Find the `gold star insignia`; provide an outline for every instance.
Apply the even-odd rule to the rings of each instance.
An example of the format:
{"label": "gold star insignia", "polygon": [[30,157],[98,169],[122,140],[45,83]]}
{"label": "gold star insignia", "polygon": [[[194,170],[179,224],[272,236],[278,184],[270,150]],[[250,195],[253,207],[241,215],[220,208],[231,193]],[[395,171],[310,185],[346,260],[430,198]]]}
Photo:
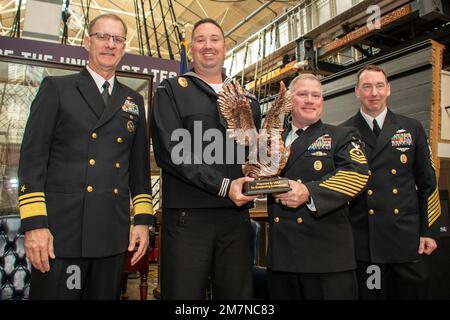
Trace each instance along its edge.
{"label": "gold star insignia", "polygon": [[27,189],[25,185],[22,185],[20,190],[21,190],[22,193],[24,193],[26,189]]}

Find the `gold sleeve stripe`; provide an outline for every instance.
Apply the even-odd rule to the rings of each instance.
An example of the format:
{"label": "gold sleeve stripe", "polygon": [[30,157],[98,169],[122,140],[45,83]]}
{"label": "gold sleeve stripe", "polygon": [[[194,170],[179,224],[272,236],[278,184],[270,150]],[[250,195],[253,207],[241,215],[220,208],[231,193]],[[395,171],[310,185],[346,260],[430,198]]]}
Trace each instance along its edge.
{"label": "gold sleeve stripe", "polygon": [[328,180],[332,179],[336,180],[340,180],[344,181],[345,180],[349,181],[353,183],[366,184],[366,183],[368,180],[368,175],[356,174],[350,174],[346,172],[342,171],[338,171],[335,175],[328,179]]}
{"label": "gold sleeve stripe", "polygon": [[334,181],[325,181],[322,183],[329,186],[333,186],[335,187],[344,189],[348,189],[348,191],[353,191],[356,193],[360,191],[363,187],[364,186],[357,187],[359,186],[352,185],[348,185],[350,184]]}
{"label": "gold sleeve stripe", "polygon": [[27,199],[20,201],[19,202],[19,206],[23,206],[34,202],[44,202],[45,204],[45,197],[35,197]]}
{"label": "gold sleeve stripe", "polygon": [[428,215],[432,214],[431,213],[440,211],[439,208],[440,210],[440,206],[437,202],[432,204],[428,207],[428,211],[429,213]]}
{"label": "gold sleeve stripe", "polygon": [[332,187],[335,192],[337,188],[338,189],[346,191],[346,194],[350,194],[353,196],[357,194],[362,188],[356,189],[355,188],[344,185],[341,185],[332,183],[324,182],[323,185],[325,187]]}
{"label": "gold sleeve stripe", "polygon": [[427,205],[428,203],[428,227],[431,227],[441,214],[441,211],[439,199],[438,189],[436,188],[434,192],[428,198]]}
{"label": "gold sleeve stripe", "polygon": [[326,180],[329,181],[339,181],[351,184],[358,185],[363,185],[363,186],[367,183],[368,179],[369,178],[363,178],[354,176],[354,177],[346,175],[336,174],[336,175]]}
{"label": "gold sleeve stripe", "polygon": [[340,170],[338,171],[337,171],[336,175],[343,175],[350,176],[359,177],[363,179],[367,179],[368,181],[368,175],[359,173],[358,172],[350,171]]}
{"label": "gold sleeve stripe", "polygon": [[139,203],[133,206],[133,213],[136,215],[143,214],[147,214],[154,215],[153,208],[151,203]]}
{"label": "gold sleeve stripe", "polygon": [[330,180],[334,180],[351,184],[362,185],[364,186],[366,183],[366,181],[360,178],[356,177],[352,178],[343,176],[336,176],[329,179]]}
{"label": "gold sleeve stripe", "polygon": [[431,195],[428,199],[428,202],[429,208],[433,206],[431,205],[438,205],[439,203],[439,199],[435,194],[433,191],[432,197]]}
{"label": "gold sleeve stripe", "polygon": [[440,206],[438,205],[440,204],[434,203],[429,207],[428,208],[428,216],[429,216],[433,213],[439,211]]}
{"label": "gold sleeve stripe", "polygon": [[24,194],[24,195],[18,197],[19,202],[25,199],[31,198],[34,197],[45,197],[45,196],[44,192],[35,192],[33,193]]}
{"label": "gold sleeve stripe", "polygon": [[440,216],[440,212],[439,211],[435,211],[437,212],[433,212],[432,214],[429,214],[428,220],[430,221],[434,221],[433,222]]}
{"label": "gold sleeve stripe", "polygon": [[137,201],[132,204],[135,206],[142,203],[152,204],[152,201],[146,200],[140,200],[142,201]]}
{"label": "gold sleeve stripe", "polygon": [[437,205],[439,202],[439,197],[437,187],[432,194],[428,197],[428,207],[431,207],[431,205],[436,203]]}
{"label": "gold sleeve stripe", "polygon": [[431,227],[436,221],[440,215],[440,214],[438,215],[433,218],[429,220],[429,227]]}
{"label": "gold sleeve stripe", "polygon": [[47,216],[46,206],[45,201],[38,201],[40,202],[35,202],[24,205],[19,208],[20,210],[20,218],[23,219],[29,218],[37,216]]}
{"label": "gold sleeve stripe", "polygon": [[436,191],[438,190],[436,190],[429,196],[428,201],[428,202],[432,201],[433,202],[437,202],[435,201],[439,200],[438,193]]}
{"label": "gold sleeve stripe", "polygon": [[152,202],[152,196],[148,194],[144,193],[140,194],[139,194],[133,198],[133,203],[134,205],[138,203],[138,202],[145,201]]}
{"label": "gold sleeve stripe", "polygon": [[133,202],[139,199],[144,198],[152,200],[152,196],[149,194],[140,194],[136,195],[135,197],[133,197],[132,201],[133,199]]}
{"label": "gold sleeve stripe", "polygon": [[361,174],[356,172],[339,170],[336,174],[323,182],[319,184],[319,186],[353,197],[357,195],[365,186],[368,180],[368,175]]}
{"label": "gold sleeve stripe", "polygon": [[45,192],[32,192],[34,193],[29,193],[19,196],[18,199],[20,215],[21,219],[24,219],[36,216],[47,216],[45,197]]}

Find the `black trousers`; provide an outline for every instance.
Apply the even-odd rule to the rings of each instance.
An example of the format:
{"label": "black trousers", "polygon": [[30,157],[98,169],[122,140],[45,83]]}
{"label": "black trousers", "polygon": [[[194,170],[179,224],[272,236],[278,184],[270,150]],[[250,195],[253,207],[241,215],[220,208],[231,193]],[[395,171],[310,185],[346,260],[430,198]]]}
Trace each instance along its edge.
{"label": "black trousers", "polygon": [[267,282],[269,298],[272,300],[354,300],[358,298],[356,274],[354,270],[341,272],[329,273],[301,273],[279,272],[268,270]]}
{"label": "black trousers", "polygon": [[57,258],[54,260],[50,259],[50,272],[43,273],[33,267],[31,272],[30,295],[31,300],[105,300],[115,300],[120,298],[123,276],[126,253],[104,258]]}
{"label": "black trousers", "polygon": [[[365,300],[391,300],[396,299],[400,300],[430,299],[429,282],[430,272],[425,258],[414,262],[385,264],[377,264],[358,261],[358,266],[357,273],[360,299]],[[376,279],[377,275],[379,269],[379,279]]]}
{"label": "black trousers", "polygon": [[211,299],[253,299],[252,272],[252,233],[248,210],[236,210],[232,208],[220,209],[170,209],[164,208],[162,217],[161,250],[161,298],[173,300],[185,299],[190,300],[204,300],[211,282]]}

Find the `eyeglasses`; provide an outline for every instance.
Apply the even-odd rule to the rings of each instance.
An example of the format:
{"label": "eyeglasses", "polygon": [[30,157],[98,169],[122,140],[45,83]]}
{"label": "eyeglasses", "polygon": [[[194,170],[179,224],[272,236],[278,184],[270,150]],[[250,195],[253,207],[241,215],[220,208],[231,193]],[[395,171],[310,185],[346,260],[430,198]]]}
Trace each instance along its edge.
{"label": "eyeglasses", "polygon": [[378,83],[374,85],[365,83],[367,84],[361,84],[361,89],[365,92],[371,92],[373,89],[374,87],[377,91],[381,91],[385,89],[386,88],[386,84],[384,83]]}
{"label": "eyeglasses", "polygon": [[299,92],[295,94],[295,96],[302,100],[306,100],[310,95],[313,101],[317,101],[321,99],[322,97],[323,96],[318,93],[311,93],[303,92]]}
{"label": "eyeglasses", "polygon": [[98,32],[96,33],[91,34],[88,36],[94,36],[100,41],[105,42],[109,42],[110,38],[112,38],[114,43],[119,44],[121,45],[125,43],[126,39],[125,37],[112,35],[105,33]]}

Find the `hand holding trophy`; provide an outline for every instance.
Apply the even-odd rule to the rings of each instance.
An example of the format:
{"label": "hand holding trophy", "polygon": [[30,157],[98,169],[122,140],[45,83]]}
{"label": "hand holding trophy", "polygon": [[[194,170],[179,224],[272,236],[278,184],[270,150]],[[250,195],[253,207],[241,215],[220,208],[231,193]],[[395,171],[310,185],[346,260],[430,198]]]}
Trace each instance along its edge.
{"label": "hand holding trophy", "polygon": [[266,114],[265,120],[259,133],[255,126],[252,115],[251,107],[243,89],[239,83],[230,83],[224,84],[224,92],[221,93],[218,102],[219,110],[227,122],[229,137],[235,139],[238,144],[249,147],[249,156],[247,161],[243,166],[243,174],[256,180],[244,183],[244,195],[252,195],[274,193],[282,193],[291,190],[288,178],[279,178],[279,173],[282,171],[286,164],[290,154],[290,146],[285,147],[282,139],[284,116],[291,111],[292,105],[290,93],[286,88],[283,82],[280,82],[280,89],[279,94],[272,106]]}

